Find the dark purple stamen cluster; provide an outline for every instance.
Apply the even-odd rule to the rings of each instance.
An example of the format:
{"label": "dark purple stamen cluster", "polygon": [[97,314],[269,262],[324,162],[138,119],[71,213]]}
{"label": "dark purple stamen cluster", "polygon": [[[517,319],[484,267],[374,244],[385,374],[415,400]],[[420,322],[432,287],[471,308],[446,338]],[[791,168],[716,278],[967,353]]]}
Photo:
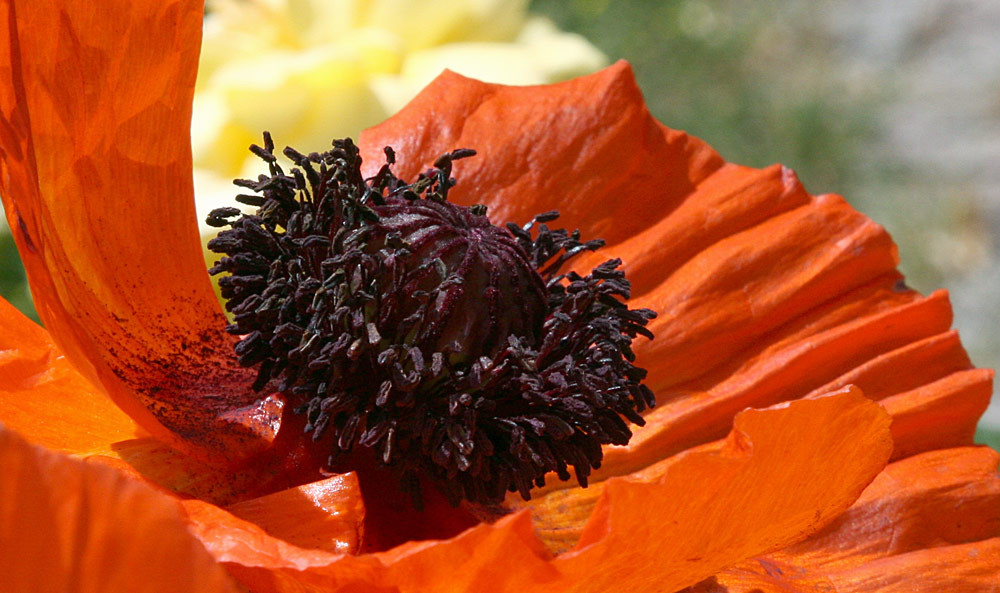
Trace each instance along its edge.
{"label": "dark purple stamen cluster", "polygon": [[283,153],[297,166],[287,175],[276,161],[270,136],[264,133],[264,146],[251,149],[269,164],[270,175],[235,183],[256,193],[235,198],[258,209],[254,215],[243,215],[237,208],[218,208],[208,216],[209,225],[230,227],[209,243],[210,250],[226,255],[209,272],[223,275],[218,282],[234,320],[227,331],[244,337],[235,348],[242,366],[260,365],[255,389],[268,387],[285,393],[306,419],[315,441],[331,434],[331,466],[358,445],[372,449],[380,462],[395,469],[403,486],[419,500],[419,478],[428,478],[456,505],[461,499],[489,505],[501,501],[507,491],[517,491],[526,499],[549,471],[568,481],[572,467],[581,486],[602,460],[602,444],[626,444],[632,435],[628,423],[644,424],[639,412],[656,404],[652,392],[641,383],[647,372],[634,366],[631,342],[637,335],[652,336],[645,326],[656,314],[648,309],[631,310],[623,303],[631,291],[617,260],[608,261],[586,276],[559,271],[576,254],[602,246],[602,241],[581,242],[578,232],[548,229],[557,212],[542,213],[525,226],[493,227],[482,206],[462,207],[447,202],[453,161],[476,154],[469,149],[447,153],[410,185],[392,175],[393,152],[386,147],[387,162],[373,178],[363,179],[359,149],[348,139],[335,141],[329,153],[303,155],[287,147]]}

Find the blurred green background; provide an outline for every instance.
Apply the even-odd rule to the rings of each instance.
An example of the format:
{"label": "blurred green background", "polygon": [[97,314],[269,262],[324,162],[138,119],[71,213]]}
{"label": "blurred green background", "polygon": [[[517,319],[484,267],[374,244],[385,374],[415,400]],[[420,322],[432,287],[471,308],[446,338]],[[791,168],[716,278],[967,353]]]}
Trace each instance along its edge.
{"label": "blurred green background", "polygon": [[[810,193],[837,192],[887,228],[900,246],[901,267],[911,285],[925,294],[941,286],[951,289],[957,324],[976,365],[996,367],[1000,360],[999,323],[994,304],[1000,286],[996,238],[1000,222],[995,168],[989,166],[1000,154],[1000,3],[970,0],[897,3],[885,0],[796,0],[765,2],[702,0],[534,0],[530,10],[551,18],[561,29],[582,34],[612,59],[630,60],[653,113],[666,124],[705,139],[727,159],[759,168],[778,161],[796,170]],[[10,234],[0,233],[0,293],[20,309],[34,314]],[[1000,449],[1000,412],[991,408],[979,438]]]}

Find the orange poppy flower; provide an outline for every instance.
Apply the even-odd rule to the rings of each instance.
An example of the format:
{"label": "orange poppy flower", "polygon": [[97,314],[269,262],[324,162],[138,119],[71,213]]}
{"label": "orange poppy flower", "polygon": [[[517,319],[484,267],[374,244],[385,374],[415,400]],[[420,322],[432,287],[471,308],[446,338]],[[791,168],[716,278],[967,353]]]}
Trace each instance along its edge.
{"label": "orange poppy flower", "polygon": [[571,82],[545,87],[506,88],[444,74],[398,115],[363,135],[360,144],[369,164],[385,144],[396,148],[398,176],[409,180],[447,149],[474,146],[480,156],[460,163],[452,198],[460,203],[486,202],[494,219],[521,221],[558,206],[567,224],[609,241],[604,253],[626,260],[635,304],[658,310],[654,340],[635,345],[659,402],[627,446],[609,448],[588,490],[550,483],[497,522],[466,526],[460,512],[429,507],[424,516],[396,509],[354,473],[317,480],[311,464],[276,395],[260,400],[250,387],[254,372],[238,367],[204,268],[191,191],[188,125],[201,25],[200,0],[103,0],[98,8],[64,0],[5,0],[1,15],[0,190],[47,332],[0,301],[0,568],[5,590],[168,591],[303,591],[676,591],[995,591],[1000,563],[1000,488],[995,451],[971,445],[975,423],[989,401],[992,373],[972,368],[951,326],[946,294],[919,295],[902,284],[889,236],[835,195],[812,196],[780,165],[757,171],[725,162],[704,143],[653,121],[625,63]]}

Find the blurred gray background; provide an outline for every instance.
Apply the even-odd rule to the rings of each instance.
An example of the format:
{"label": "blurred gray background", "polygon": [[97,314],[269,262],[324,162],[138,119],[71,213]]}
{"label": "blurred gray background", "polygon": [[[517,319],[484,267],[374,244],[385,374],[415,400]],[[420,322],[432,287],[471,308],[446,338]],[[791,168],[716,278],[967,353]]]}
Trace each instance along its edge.
{"label": "blurred gray background", "polygon": [[[950,290],[958,328],[976,366],[1000,368],[1000,318],[996,305],[1000,282],[1000,2],[993,0],[786,0],[782,1],[688,0],[534,0],[530,10],[551,18],[560,28],[584,35],[610,58],[630,60],[652,111],[662,122],[705,139],[730,161],[761,167],[778,161],[795,169],[811,193],[838,192],[889,230],[900,246],[901,267],[911,285],[925,294],[941,286]],[[0,293],[24,311],[33,312],[10,235],[0,232]],[[979,439],[1000,448],[1000,405],[994,404],[984,419]]]}

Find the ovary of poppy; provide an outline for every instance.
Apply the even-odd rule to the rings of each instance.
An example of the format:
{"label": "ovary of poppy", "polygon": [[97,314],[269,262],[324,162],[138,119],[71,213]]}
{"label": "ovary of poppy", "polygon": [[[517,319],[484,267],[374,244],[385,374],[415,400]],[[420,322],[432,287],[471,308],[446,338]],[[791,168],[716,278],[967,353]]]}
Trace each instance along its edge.
{"label": "ovary of poppy", "polygon": [[[73,541],[96,559],[85,588],[102,591],[102,569],[142,574],[138,557],[121,566],[97,552],[105,542],[147,538],[101,507],[86,505],[93,488],[58,489],[63,476],[80,474],[82,456],[98,471],[90,482],[110,500],[134,497],[155,508],[178,551],[197,537],[210,556],[253,591],[396,590],[675,590],[717,575],[699,588],[814,590],[827,582],[859,590],[982,591],[998,569],[996,456],[969,446],[976,419],[987,404],[991,373],[972,368],[950,326],[950,310],[943,292],[922,297],[902,284],[886,233],[834,196],[811,196],[780,166],[758,171],[727,164],[705,144],[650,118],[627,64],[560,85],[514,89],[444,74],[397,116],[361,137],[366,156],[394,145],[400,177],[411,178],[444,151],[470,145],[480,153],[457,168],[456,201],[486,203],[495,219],[520,221],[557,206],[566,225],[609,240],[606,255],[629,254],[636,299],[662,308],[657,339],[636,349],[662,401],[628,447],[609,449],[595,492],[550,483],[523,511],[441,541],[416,541],[373,554],[338,555],[338,534],[321,546],[287,529],[289,511],[307,519],[325,505],[357,518],[361,495],[345,480],[278,493],[281,463],[245,464],[246,458],[266,459],[280,433],[281,398],[260,400],[247,388],[251,377],[233,363],[218,307],[203,271],[191,190],[187,129],[201,21],[200,3],[190,0],[108,0],[95,7],[56,0],[5,1],[1,12],[0,189],[48,334],[0,304],[0,415],[3,457],[31,471],[3,474],[0,541],[6,549],[60,549],[30,566],[59,580]],[[47,513],[24,502],[55,491],[66,509],[35,533],[20,512]],[[227,590],[196,548],[170,568],[204,576],[203,590]],[[548,507],[559,496],[585,510],[559,523]],[[167,569],[144,573],[150,591],[170,581]],[[892,426],[882,409],[844,385],[855,383],[892,413]],[[360,524],[336,523],[348,547]],[[939,521],[933,510],[951,502],[962,507]],[[942,502],[935,493],[955,485],[961,492]],[[875,517],[890,521],[884,531],[864,528]],[[886,545],[881,535],[898,525],[900,537]],[[890,454],[899,460],[875,479]],[[748,405],[768,408],[733,416]],[[107,404],[106,393],[129,415]],[[913,487],[891,488],[901,478]]]}

